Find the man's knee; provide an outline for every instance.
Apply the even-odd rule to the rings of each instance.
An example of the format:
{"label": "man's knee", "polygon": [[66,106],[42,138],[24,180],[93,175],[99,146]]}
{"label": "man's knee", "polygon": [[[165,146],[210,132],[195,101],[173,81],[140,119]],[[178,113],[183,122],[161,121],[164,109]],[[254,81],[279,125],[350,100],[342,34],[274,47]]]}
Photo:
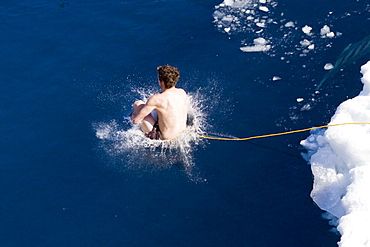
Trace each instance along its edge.
{"label": "man's knee", "polygon": [[134,112],[137,113],[145,106],[145,102],[141,100],[138,100],[134,102],[133,107]]}
{"label": "man's knee", "polygon": [[134,102],[133,106],[134,108],[140,106],[140,105],[144,105],[145,103],[145,102],[141,100],[138,100]]}

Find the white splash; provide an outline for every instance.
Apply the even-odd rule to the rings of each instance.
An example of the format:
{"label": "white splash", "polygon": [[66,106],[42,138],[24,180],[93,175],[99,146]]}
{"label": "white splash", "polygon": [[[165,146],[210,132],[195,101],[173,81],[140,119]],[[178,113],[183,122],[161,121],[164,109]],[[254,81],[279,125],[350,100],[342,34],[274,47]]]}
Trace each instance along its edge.
{"label": "white splash", "polygon": [[[149,167],[156,169],[169,167],[175,165],[186,173],[190,179],[196,182],[205,182],[194,170],[195,166],[193,159],[193,151],[205,140],[200,137],[207,128],[206,115],[203,111],[205,102],[205,98],[198,92],[189,94],[189,108],[188,115],[191,123],[183,133],[173,140],[152,140],[146,137],[140,129],[138,125],[133,125],[128,117],[122,119],[122,121],[116,120],[112,120],[108,122],[93,123],[97,139],[100,139],[100,148],[106,152],[110,158],[121,160],[124,159],[120,164],[132,169],[141,168],[147,169]],[[140,95],[141,99],[146,100],[155,92],[141,89],[140,89],[135,91]]]}
{"label": "white splash", "polygon": [[[370,246],[370,233],[368,224],[370,220],[370,125],[347,125],[343,126],[330,127],[326,130],[320,130],[312,131],[310,136],[300,143],[308,150],[305,158],[310,162],[314,180],[313,189],[311,193],[311,197],[320,208],[328,212],[327,218],[335,220],[333,222],[342,236],[339,245],[343,247],[364,246]],[[370,61],[361,67],[361,72],[363,75],[362,81],[364,85],[363,90],[357,97],[348,100],[342,103],[337,109],[329,124],[350,123],[370,123]]]}

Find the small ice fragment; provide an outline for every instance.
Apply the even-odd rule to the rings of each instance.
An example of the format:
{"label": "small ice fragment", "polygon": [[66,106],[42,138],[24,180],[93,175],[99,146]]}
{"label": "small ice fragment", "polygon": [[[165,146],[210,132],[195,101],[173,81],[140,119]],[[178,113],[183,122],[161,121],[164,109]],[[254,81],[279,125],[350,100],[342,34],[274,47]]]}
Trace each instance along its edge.
{"label": "small ice fragment", "polygon": [[244,52],[262,52],[269,51],[271,48],[271,46],[269,45],[264,46],[260,45],[254,45],[256,46],[251,46],[241,47],[240,50],[242,50]]}
{"label": "small ice fragment", "polygon": [[231,29],[229,26],[228,28],[224,28],[224,31],[228,33]]}
{"label": "small ice fragment", "polygon": [[234,18],[232,17],[234,16],[228,15],[226,17],[225,15],[222,19],[222,21],[227,22],[232,22]]}
{"label": "small ice fragment", "polygon": [[267,51],[271,49],[271,45],[267,45],[268,41],[265,39],[261,37],[259,38],[254,39],[254,46],[248,46],[239,48],[244,52],[259,52],[263,51],[263,52]]}
{"label": "small ice fragment", "polygon": [[269,12],[269,9],[265,6],[259,6],[259,10],[266,12]]}
{"label": "small ice fragment", "polygon": [[232,0],[224,0],[223,4],[227,6],[233,6],[234,1]]}
{"label": "small ice fragment", "polygon": [[309,40],[305,39],[302,41],[300,41],[301,46],[306,47],[312,44],[311,43]]}
{"label": "small ice fragment", "polygon": [[326,63],[324,67],[325,70],[330,70],[334,68],[333,64],[329,63]]}
{"label": "small ice fragment", "polygon": [[332,38],[335,36],[334,32],[329,32],[331,33],[326,34],[327,37]]}
{"label": "small ice fragment", "polygon": [[261,37],[254,39],[254,44],[257,45],[265,45],[269,42],[267,40]]}
{"label": "small ice fragment", "polygon": [[290,21],[288,22],[283,26],[288,27],[295,27],[295,26],[294,22]]}
{"label": "small ice fragment", "polygon": [[301,111],[307,111],[311,110],[311,105],[308,103],[304,105],[300,110]]}
{"label": "small ice fragment", "polygon": [[307,25],[305,25],[302,29],[303,33],[308,34],[306,35],[311,35],[311,33],[312,27],[311,27]]}
{"label": "small ice fragment", "polygon": [[323,28],[321,28],[320,33],[321,37],[323,38],[327,37],[332,38],[335,36],[335,33],[330,31],[330,27],[326,25],[325,24]]}
{"label": "small ice fragment", "polygon": [[232,0],[231,0],[224,0],[223,4],[227,6],[229,6],[235,8],[240,8],[250,4],[249,1]]}
{"label": "small ice fragment", "polygon": [[302,98],[297,98],[296,100],[298,103],[304,101],[304,99]]}
{"label": "small ice fragment", "polygon": [[326,36],[329,32],[330,34],[330,27],[326,25],[324,25],[320,30],[320,35],[322,36]]}
{"label": "small ice fragment", "polygon": [[275,81],[280,80],[282,79],[278,76],[273,76],[272,81]]}
{"label": "small ice fragment", "polygon": [[266,2],[266,0],[259,0],[260,3],[265,4]]}
{"label": "small ice fragment", "polygon": [[257,26],[261,28],[263,28],[267,26],[263,23],[256,23],[256,27]]}
{"label": "small ice fragment", "polygon": [[316,47],[314,46],[316,45],[312,44],[307,47],[309,50],[312,50]]}

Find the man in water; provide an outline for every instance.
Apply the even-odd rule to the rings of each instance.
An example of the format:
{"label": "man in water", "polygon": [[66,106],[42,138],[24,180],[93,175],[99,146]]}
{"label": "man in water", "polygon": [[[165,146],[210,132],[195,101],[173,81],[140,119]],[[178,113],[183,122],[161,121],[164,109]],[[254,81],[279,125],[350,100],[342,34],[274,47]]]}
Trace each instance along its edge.
{"label": "man in water", "polygon": [[180,133],[186,129],[188,98],[187,94],[183,89],[175,87],[179,79],[180,75],[178,69],[169,65],[157,67],[159,85],[162,89],[162,93],[151,96],[146,103],[141,100],[136,101],[133,106],[134,110],[132,116],[131,116],[133,124],[140,124],[141,128],[145,135],[151,139],[164,140],[173,139],[177,137]]}

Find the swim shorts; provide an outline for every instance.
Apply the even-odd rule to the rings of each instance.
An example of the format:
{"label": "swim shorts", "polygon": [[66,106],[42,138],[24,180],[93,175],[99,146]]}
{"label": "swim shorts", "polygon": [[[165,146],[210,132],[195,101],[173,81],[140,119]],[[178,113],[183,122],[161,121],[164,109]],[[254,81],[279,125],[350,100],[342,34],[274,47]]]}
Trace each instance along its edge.
{"label": "swim shorts", "polygon": [[145,134],[145,136],[151,139],[156,140],[160,140],[162,139],[162,135],[158,125],[158,121],[156,121],[152,129],[149,133]]}

